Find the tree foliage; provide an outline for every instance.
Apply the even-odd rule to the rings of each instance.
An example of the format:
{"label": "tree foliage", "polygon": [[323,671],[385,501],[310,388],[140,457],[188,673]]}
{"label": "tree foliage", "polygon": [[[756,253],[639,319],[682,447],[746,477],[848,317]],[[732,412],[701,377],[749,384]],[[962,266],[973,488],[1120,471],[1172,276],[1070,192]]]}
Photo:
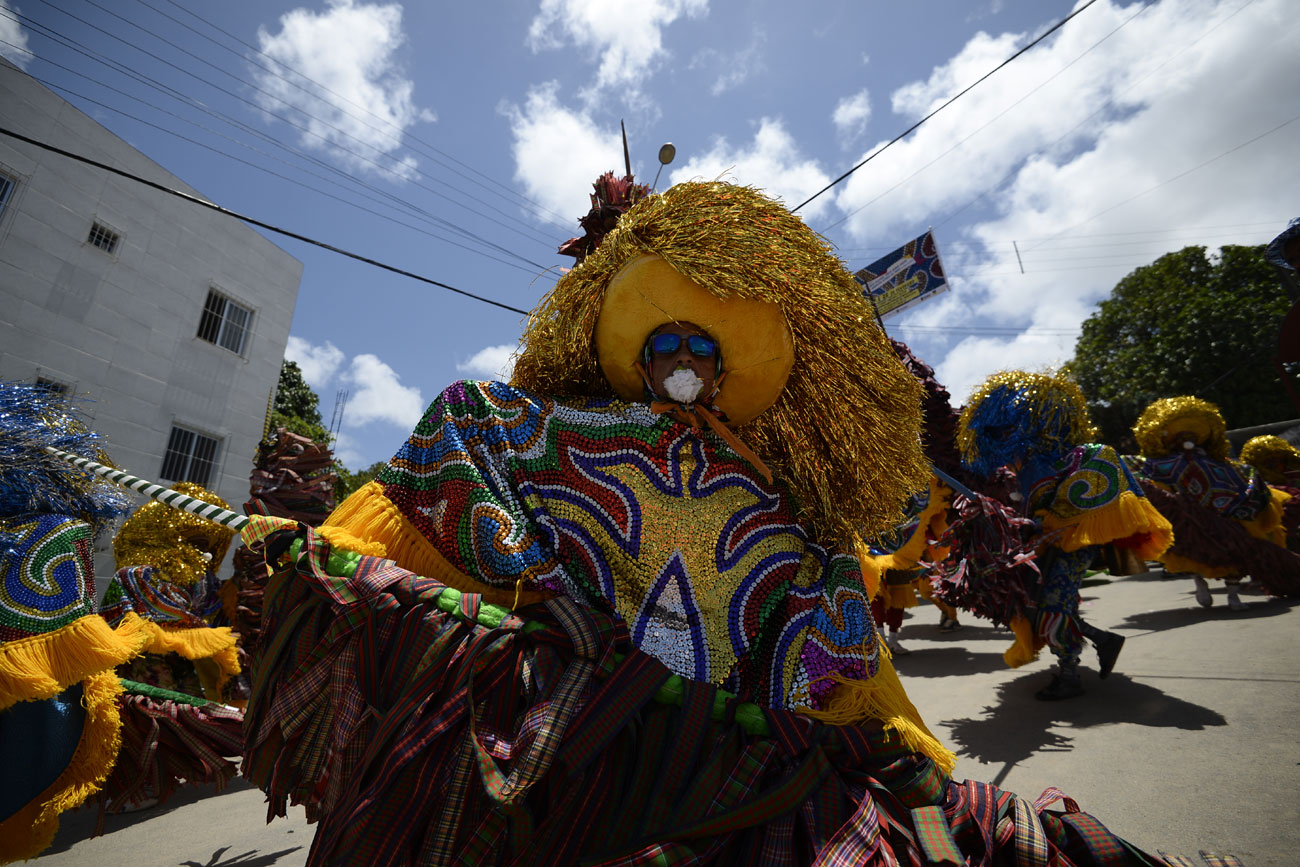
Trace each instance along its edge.
{"label": "tree foliage", "polygon": [[1272,364],[1281,323],[1291,303],[1263,255],[1264,246],[1225,246],[1213,261],[1202,246],[1192,246],[1166,255],[1124,277],[1084,324],[1070,368],[1088,397],[1091,412],[1106,441],[1122,446],[1141,410],[1158,398],[1190,394],[1218,404],[1230,429],[1292,418],[1295,411]]}
{"label": "tree foliage", "polygon": [[329,443],[330,435],[323,425],[319,409],[319,398],[305,381],[298,365],[293,361],[285,360],[282,365],[269,425],[271,430],[282,427],[320,443]]}
{"label": "tree foliage", "polygon": [[353,473],[341,465],[336,465],[337,479],[335,486],[336,501],[340,502],[348,496],[375,478],[386,467],[386,462],[377,462],[362,470]]}

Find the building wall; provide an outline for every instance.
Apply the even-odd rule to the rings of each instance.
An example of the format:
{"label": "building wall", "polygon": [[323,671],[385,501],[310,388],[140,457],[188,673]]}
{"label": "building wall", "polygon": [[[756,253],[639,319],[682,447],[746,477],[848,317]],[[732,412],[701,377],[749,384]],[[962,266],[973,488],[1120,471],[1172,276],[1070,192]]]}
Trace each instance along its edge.
{"label": "building wall", "polygon": [[[34,382],[39,376],[63,383],[88,400],[83,406],[116,464],[130,472],[159,482],[170,429],[176,424],[221,440],[210,487],[238,509],[248,497],[248,479],[270,397],[277,383],[302,273],[302,264],[238,220],[6,136],[0,136],[0,171],[17,178],[17,185],[0,218],[0,380]],[[193,195],[200,194],[26,74],[0,60],[0,123],[16,132]],[[205,301],[213,287],[253,312],[251,332],[240,355],[197,336]],[[96,220],[121,234],[112,255],[86,240]],[[96,559],[100,575],[112,561]]]}

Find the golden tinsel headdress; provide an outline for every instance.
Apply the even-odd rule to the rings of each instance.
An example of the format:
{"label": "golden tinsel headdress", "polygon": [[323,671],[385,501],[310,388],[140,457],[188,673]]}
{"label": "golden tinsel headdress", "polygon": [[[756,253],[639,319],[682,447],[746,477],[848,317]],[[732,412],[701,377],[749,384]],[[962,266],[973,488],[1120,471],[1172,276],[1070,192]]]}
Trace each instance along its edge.
{"label": "golden tinsel headdress", "polygon": [[958,446],[967,465],[980,476],[989,477],[1000,467],[1036,457],[1054,458],[1074,447],[1093,440],[1098,434],[1091,422],[1082,391],[1073,379],[1061,373],[1039,373],[1014,370],[995,373],[979,386],[964,407],[959,421]]}
{"label": "golden tinsel headdress", "polygon": [[1242,447],[1240,457],[1242,461],[1258,469],[1267,483],[1282,485],[1296,485],[1296,478],[1286,474],[1300,472],[1300,449],[1280,437],[1273,435],[1266,435],[1250,438]]}
{"label": "golden tinsel headdress", "polygon": [[[114,538],[113,545],[116,568],[150,565],[155,567],[169,580],[176,584],[191,585],[201,581],[209,569],[216,570],[224,559],[234,534],[232,530],[158,501],[150,501],[142,506],[127,520]],[[175,490],[202,501],[228,509],[229,505],[215,493],[193,483],[180,482],[171,486]]]}
{"label": "golden tinsel headdress", "polygon": [[[847,542],[858,532],[873,534],[894,524],[909,493],[924,488],[931,470],[919,446],[921,387],[894,356],[860,288],[822,239],[783,206],[751,188],[719,182],[683,183],[637,203],[584,262],[565,275],[531,315],[511,382],[518,387],[558,396],[614,397],[617,391],[603,371],[595,340],[598,320],[620,313],[602,309],[611,282],[632,262],[656,255],[713,297],[774,305],[787,323],[793,358],[783,390],[750,421],[738,416],[735,431],[791,490],[801,509],[800,519],[825,539]],[[700,321],[720,343],[725,365],[729,364],[728,343],[745,342],[744,321],[736,316],[717,330]],[[657,320],[642,323],[645,333],[666,322],[691,318],[666,309]],[[718,404],[744,397],[725,383]]]}
{"label": "golden tinsel headdress", "polygon": [[1230,449],[1226,434],[1226,424],[1218,407],[1214,403],[1190,396],[1178,396],[1155,401],[1144,410],[1132,429],[1141,453],[1148,458],[1164,457],[1176,448],[1181,448],[1181,441],[1176,443],[1173,438],[1179,434],[1190,435],[1193,442],[1214,458],[1225,460],[1229,457]]}

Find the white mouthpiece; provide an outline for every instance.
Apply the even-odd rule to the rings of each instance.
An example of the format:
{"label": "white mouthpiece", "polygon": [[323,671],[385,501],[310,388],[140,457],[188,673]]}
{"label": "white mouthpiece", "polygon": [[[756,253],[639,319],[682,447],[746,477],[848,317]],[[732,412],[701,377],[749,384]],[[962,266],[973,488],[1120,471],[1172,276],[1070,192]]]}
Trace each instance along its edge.
{"label": "white mouthpiece", "polygon": [[691,370],[684,368],[679,368],[664,380],[664,388],[672,400],[685,404],[692,404],[699,395],[703,387],[703,381]]}

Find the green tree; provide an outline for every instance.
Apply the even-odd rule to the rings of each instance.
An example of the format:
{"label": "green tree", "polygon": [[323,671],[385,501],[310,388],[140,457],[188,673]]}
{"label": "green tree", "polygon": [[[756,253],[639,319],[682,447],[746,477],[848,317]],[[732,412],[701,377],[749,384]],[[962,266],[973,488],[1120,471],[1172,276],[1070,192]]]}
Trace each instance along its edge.
{"label": "green tree", "polygon": [[1218,404],[1230,428],[1251,426],[1294,417],[1294,409],[1272,363],[1280,325],[1291,303],[1263,255],[1264,246],[1224,246],[1214,261],[1201,246],[1192,246],[1167,255],[1125,276],[1083,325],[1070,368],[1085,392],[1104,441],[1122,446],[1140,412],[1154,399],[1189,394]]}
{"label": "green tree", "polygon": [[319,398],[305,381],[298,365],[293,361],[285,360],[282,364],[278,385],[269,422],[271,431],[283,426],[292,432],[309,438],[318,443],[329,443],[330,435],[323,425],[319,409]]}
{"label": "green tree", "polygon": [[342,502],[345,498],[375,478],[386,467],[386,462],[381,461],[355,473],[348,470],[340,464],[336,465],[337,479],[335,485],[335,494],[337,502]]}

